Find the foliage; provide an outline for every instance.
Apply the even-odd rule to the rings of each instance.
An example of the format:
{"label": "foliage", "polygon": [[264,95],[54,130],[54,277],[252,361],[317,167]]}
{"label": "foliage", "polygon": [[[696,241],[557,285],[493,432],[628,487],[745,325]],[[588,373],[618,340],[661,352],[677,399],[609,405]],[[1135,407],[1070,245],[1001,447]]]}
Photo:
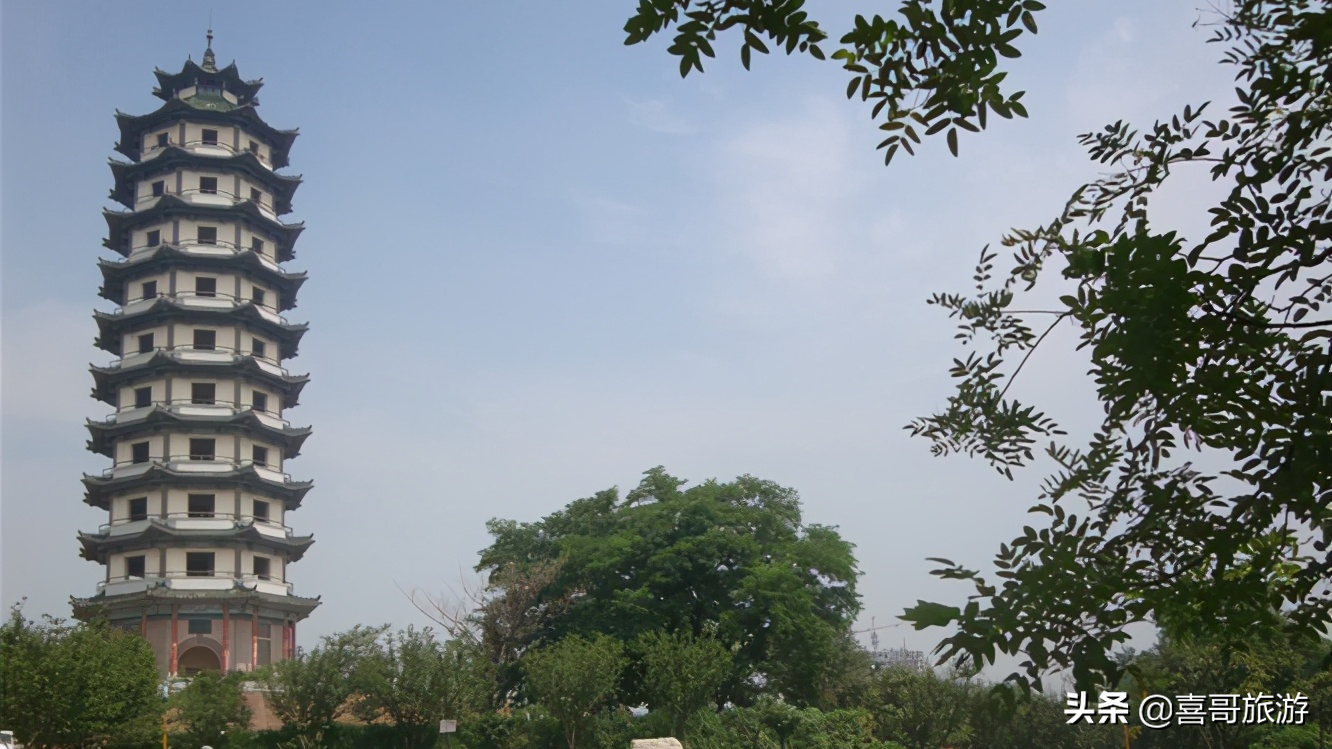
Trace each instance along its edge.
{"label": "foliage", "polygon": [[385,717],[400,729],[407,749],[433,743],[437,737],[439,720],[448,719],[464,719],[476,713],[484,703],[488,685],[472,651],[459,641],[439,642],[429,628],[422,630],[408,629],[386,635],[367,652],[357,666],[355,684],[362,697],[355,701],[354,713],[367,723]]}
{"label": "foliage", "polygon": [[709,637],[696,637],[689,633],[649,632],[639,638],[637,644],[645,668],[644,691],[649,709],[666,713],[670,716],[672,735],[685,744],[688,719],[702,708],[715,703],[720,688],[731,670],[731,654],[719,642]]}
{"label": "foliage", "polygon": [[[1237,68],[1237,103],[1226,116],[1205,120],[1206,102],[1185,104],[1176,115],[1141,132],[1121,121],[1080,137],[1093,160],[1109,167],[1109,174],[1077,190],[1056,219],[1035,229],[1012,231],[1002,242],[1015,253],[1008,272],[995,279],[996,252],[982,251],[973,295],[938,294],[931,300],[959,320],[959,338],[973,351],[955,362],[956,392],[942,412],[914,421],[911,431],[932,441],[935,453],[981,456],[1007,477],[1034,462],[1039,443],[1055,467],[1031,512],[1049,516],[999,548],[995,583],[945,559],[935,575],[971,581],[976,593],[964,607],[922,602],[905,615],[919,627],[956,626],[940,647],[941,656],[992,664],[1000,653],[1025,659],[1014,680],[1028,689],[1053,668],[1071,669],[1080,687],[1117,682],[1120,668],[1110,655],[1132,623],[1155,622],[1174,634],[1240,633],[1281,624],[1310,635],[1331,625],[1332,495],[1323,457],[1332,452],[1332,323],[1332,228],[1328,215],[1332,169],[1332,9],[1317,0],[1238,0],[1215,12],[1213,42],[1226,46],[1222,61]],[[943,132],[956,155],[956,130],[984,127],[984,112],[1024,115],[1016,95],[1001,94],[997,58],[1018,56],[1014,43],[1042,5],[1033,1],[942,2],[905,0],[898,20],[857,18],[836,56],[853,75],[847,94],[875,100],[873,114],[885,114],[887,156],[920,140],[915,124],[928,135]],[[643,0],[626,27],[628,43],[640,42],[675,23],[682,72],[700,68],[717,33],[738,26],[743,32],[742,61],[767,37],[820,58],[824,33],[795,0]],[[1069,440],[1056,421],[1008,392],[1034,350],[1060,324],[1078,328],[1105,418],[1085,444]],[[1152,225],[1150,200],[1170,175],[1206,169],[1229,193],[1210,209],[1211,234],[1191,240]],[[1073,287],[1053,309],[1019,311],[1017,302],[1052,269]],[[1228,466],[1208,472],[1178,453],[1183,447]]]}
{"label": "foliage", "polygon": [[[796,492],[747,475],[725,484],[711,480],[690,488],[658,467],[648,471],[639,486],[621,499],[615,488],[573,503],[535,523],[494,520],[487,524],[495,542],[482,552],[479,570],[508,571],[558,563],[559,570],[539,596],[541,602],[562,601],[545,628],[529,632],[531,639],[517,648],[570,635],[608,634],[628,644],[649,631],[681,632],[714,637],[733,653],[736,667],[720,698],[740,705],[753,700],[758,682],[802,705],[817,700],[821,679],[858,610],[855,561],[850,546],[830,527],[802,524]],[[642,700],[642,694],[623,694],[632,705]]]}
{"label": "foliage", "polygon": [[957,680],[941,678],[931,670],[919,671],[889,666],[878,673],[874,713],[876,728],[875,735],[882,739],[899,742],[909,749],[935,749],[963,736],[970,692],[966,684]]}
{"label": "foliage", "polygon": [[164,707],[158,689],[158,675],[152,648],[140,636],[109,627],[103,620],[71,625],[48,617],[41,625],[24,619],[19,606],[14,606],[8,622],[0,627],[0,713],[20,744],[37,749],[52,747],[111,747],[133,745],[150,739],[159,723]]}
{"label": "foliage", "polygon": [[296,657],[276,663],[259,673],[259,680],[266,690],[265,698],[269,707],[300,749],[312,749],[320,745],[337,720],[351,713],[353,697],[358,691],[358,670],[365,659],[375,652],[377,639],[387,627],[370,628],[358,625],[347,632],[324,637],[321,645],[308,652],[299,651]]}
{"label": "foliage", "polygon": [[191,678],[182,690],[170,696],[169,706],[175,710],[174,721],[178,729],[178,739],[191,746],[232,746],[228,736],[233,732],[248,729],[251,713],[245,703],[242,689],[245,675],[238,672],[223,677],[214,671],[204,671]]}
{"label": "foliage", "polygon": [[621,642],[602,635],[590,640],[574,636],[527,654],[522,661],[530,691],[547,711],[560,721],[568,749],[576,749],[576,742],[586,727],[589,718],[613,696],[621,673],[626,663]]}

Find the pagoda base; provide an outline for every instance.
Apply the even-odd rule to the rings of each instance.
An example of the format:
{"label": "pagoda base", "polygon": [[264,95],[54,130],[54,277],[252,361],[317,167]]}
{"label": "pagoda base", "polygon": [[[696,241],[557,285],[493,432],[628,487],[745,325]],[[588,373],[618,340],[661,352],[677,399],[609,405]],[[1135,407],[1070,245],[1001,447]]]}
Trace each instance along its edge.
{"label": "pagoda base", "polygon": [[241,589],[225,591],[186,591],[163,588],[151,588],[137,593],[71,599],[75,618],[85,621],[104,617],[114,627],[141,634],[153,648],[161,677],[188,676],[206,670],[223,672],[250,671],[296,656],[296,623],[306,618],[320,603],[319,599],[276,595]]}

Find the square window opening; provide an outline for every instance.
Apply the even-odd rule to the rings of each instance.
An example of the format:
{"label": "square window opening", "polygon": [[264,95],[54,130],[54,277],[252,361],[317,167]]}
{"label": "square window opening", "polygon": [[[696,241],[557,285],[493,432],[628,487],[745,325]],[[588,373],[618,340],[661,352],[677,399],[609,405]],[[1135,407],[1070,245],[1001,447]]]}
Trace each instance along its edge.
{"label": "square window opening", "polygon": [[197,232],[197,240],[199,244],[213,245],[217,244],[217,227],[199,226]]}
{"label": "square window opening", "polygon": [[202,129],[202,142],[206,145],[218,145],[218,131],[215,129]]}
{"label": "square window opening", "polygon": [[267,447],[255,445],[252,448],[252,459],[255,464],[261,466],[269,467],[269,451]]}
{"label": "square window opening", "polygon": [[195,635],[211,635],[212,631],[212,621],[207,619],[189,619],[187,627],[188,634]]}
{"label": "square window opening", "polygon": [[266,344],[264,341],[257,339],[252,339],[252,355],[259,358],[266,358]]}
{"label": "square window opening", "polygon": [[188,516],[194,518],[206,518],[215,517],[216,499],[214,494],[189,494],[187,500]]}
{"label": "square window opening", "polygon": [[252,512],[253,516],[256,520],[261,520],[266,521],[270,519],[270,507],[268,501],[254,500]]}
{"label": "square window opening", "polygon": [[253,559],[253,572],[254,576],[261,580],[271,580],[271,563],[269,558],[256,556]]}
{"label": "square window opening", "polygon": [[187,552],[186,557],[186,574],[190,577],[209,577],[213,576],[215,567],[214,560],[215,554],[212,552]]}
{"label": "square window opening", "polygon": [[139,497],[128,500],[128,521],[139,521],[147,519],[147,497]]}
{"label": "square window opening", "polygon": [[255,288],[252,291],[252,301],[257,306],[263,306],[266,301],[266,293],[263,289]]}
{"label": "square window opening", "polygon": [[126,578],[136,578],[143,579],[146,575],[146,557],[142,555],[125,557],[126,569]]}
{"label": "square window opening", "polygon": [[191,384],[191,404],[212,405],[216,403],[216,383],[200,383],[196,382]]}
{"label": "square window opening", "polygon": [[142,291],[141,299],[152,299],[157,297],[157,281],[149,281],[143,283],[141,287]]}
{"label": "square window opening", "polygon": [[156,136],[156,143],[159,148],[163,148],[169,146],[169,134],[164,132],[165,133],[158,133]]}
{"label": "square window opening", "polygon": [[214,460],[216,456],[216,452],[215,448],[216,440],[211,438],[189,438],[189,456],[191,460],[204,461],[209,461]]}
{"label": "square window opening", "polygon": [[134,389],[134,408],[145,408],[152,405],[152,389],[150,385],[149,387],[142,387]]}
{"label": "square window opening", "polygon": [[217,278],[213,277],[199,276],[195,278],[195,292],[196,296],[211,297],[217,296]]}
{"label": "square window opening", "polygon": [[131,444],[131,462],[137,464],[146,463],[150,460],[149,453],[150,443],[146,441]]}
{"label": "square window opening", "polygon": [[138,335],[138,353],[148,353],[154,351],[154,334],[152,333]]}
{"label": "square window opening", "polygon": [[156,181],[151,184],[152,197],[162,197],[165,193],[165,181]]}
{"label": "square window opening", "polygon": [[160,230],[152,230],[147,232],[146,237],[146,246],[151,247],[158,247],[161,243],[161,234]]}
{"label": "square window opening", "polygon": [[218,191],[218,181],[216,177],[199,177],[199,189],[201,193],[208,194],[216,194]]}
{"label": "square window opening", "polygon": [[268,394],[258,391],[254,391],[252,394],[252,410],[263,412],[268,412]]}
{"label": "square window opening", "polygon": [[209,329],[195,329],[193,332],[193,348],[200,350],[212,350],[216,349],[216,331]]}

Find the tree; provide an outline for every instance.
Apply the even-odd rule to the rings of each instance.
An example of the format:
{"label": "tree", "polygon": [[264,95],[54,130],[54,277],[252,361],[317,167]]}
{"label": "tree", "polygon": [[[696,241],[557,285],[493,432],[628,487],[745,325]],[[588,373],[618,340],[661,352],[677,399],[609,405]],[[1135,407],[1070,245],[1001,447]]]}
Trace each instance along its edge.
{"label": "tree", "polygon": [[[495,542],[482,552],[478,570],[528,569],[559,560],[559,570],[539,596],[541,601],[564,601],[546,629],[532,632],[526,647],[541,639],[608,634],[628,644],[648,631],[682,632],[697,636],[711,633],[733,656],[736,667],[720,698],[740,705],[752,700],[759,682],[803,705],[817,700],[821,675],[836,654],[839,637],[847,631],[859,607],[855,586],[857,572],[851,546],[830,527],[802,524],[798,495],[792,490],[746,475],[726,484],[711,480],[689,488],[659,467],[648,471],[640,485],[622,499],[614,488],[577,501],[535,523],[493,520],[488,526]],[[635,704],[643,695],[625,694]]]}
{"label": "tree", "polygon": [[665,712],[670,716],[672,735],[685,744],[688,719],[697,711],[716,702],[717,695],[731,667],[731,654],[717,640],[707,637],[696,637],[689,633],[650,632],[642,636],[637,643],[645,669],[644,691],[649,709]]}
{"label": "tree", "polygon": [[37,749],[60,747],[116,747],[149,741],[165,708],[158,690],[158,675],[152,647],[140,636],[109,627],[103,619],[72,625],[48,617],[42,625],[23,619],[20,606],[14,606],[8,622],[0,627],[0,713],[20,744]]}
{"label": "tree", "polygon": [[440,720],[464,718],[478,711],[485,703],[488,685],[483,674],[479,672],[472,653],[459,641],[439,642],[429,628],[422,630],[408,629],[386,635],[358,664],[356,684],[363,696],[355,704],[355,713],[368,723],[385,717],[400,729],[407,749],[433,742],[437,737],[437,727]]}
{"label": "tree", "polygon": [[308,652],[298,651],[296,657],[273,664],[260,673],[259,679],[266,689],[265,696],[268,706],[302,749],[312,749],[321,745],[324,737],[338,719],[350,713],[359,687],[357,679],[359,665],[374,652],[376,640],[388,627],[367,628],[359,625],[347,632],[324,637],[321,645]]}
{"label": "tree", "polygon": [[225,734],[248,729],[251,713],[245,703],[242,688],[245,674],[233,673],[224,677],[213,671],[203,671],[190,679],[184,689],[172,695],[169,704],[175,711],[175,721],[179,729],[179,738],[188,746],[220,746],[226,743]]}
{"label": "tree", "polygon": [[522,662],[529,689],[542,707],[560,722],[569,749],[576,749],[577,740],[585,731],[589,720],[613,695],[625,664],[622,642],[602,635],[590,640],[572,636],[525,655]]}
{"label": "tree", "polygon": [[[935,575],[971,581],[975,593],[964,607],[922,602],[904,615],[919,627],[956,626],[940,647],[941,659],[966,658],[986,664],[1002,653],[1025,658],[1015,681],[1029,688],[1052,668],[1071,668],[1080,687],[1117,682],[1121,666],[1110,655],[1131,624],[1150,621],[1183,633],[1241,633],[1286,612],[1284,626],[1311,635],[1331,625],[1332,487],[1326,480],[1325,457],[1332,452],[1332,321],[1323,308],[1332,302],[1332,228],[1328,214],[1332,150],[1327,145],[1332,115],[1332,9],[1318,0],[1238,0],[1209,18],[1225,64],[1235,66],[1239,86],[1228,116],[1203,118],[1208,102],[1193,102],[1142,132],[1121,121],[1080,137],[1091,157],[1112,172],[1078,190],[1051,223],[1010,233],[1001,243],[1014,252],[1008,271],[995,277],[996,252],[982,251],[975,294],[937,294],[930,300],[959,320],[960,338],[972,351],[952,367],[958,388],[943,411],[910,424],[912,433],[932,441],[934,453],[979,455],[1006,476],[1033,463],[1040,443],[1053,469],[1031,511],[1048,516],[999,549],[995,562],[997,582],[943,559]],[[1035,32],[1036,0],[980,0],[966,3],[905,0],[900,21],[859,17],[834,55],[852,76],[847,94],[873,101],[873,116],[884,116],[886,157],[943,131],[955,155],[958,131],[984,128],[987,113],[1024,116],[1020,94],[1002,94],[999,58],[1019,56],[1015,43],[1025,30]],[[626,27],[627,43],[638,43],[678,22],[672,53],[680,57],[682,74],[699,68],[717,33],[738,26],[743,33],[742,61],[765,49],[762,36],[820,59],[826,34],[803,12],[801,0],[644,0]],[[1078,328],[1105,417],[1086,443],[1072,442],[1052,417],[1010,395],[1011,383],[1059,324]],[[1150,200],[1170,176],[1205,169],[1229,194],[1210,209],[1212,233],[1192,240],[1152,226]],[[1053,309],[1023,310],[1016,300],[1053,275],[1072,287]],[[1206,452],[1227,462],[1225,471],[1204,471],[1179,450]]]}
{"label": "tree", "polygon": [[919,672],[907,668],[891,667],[880,670],[877,681],[876,720],[881,738],[898,742],[910,749],[938,749],[959,736],[966,724],[968,696],[966,686],[956,680],[939,678],[931,669]]}

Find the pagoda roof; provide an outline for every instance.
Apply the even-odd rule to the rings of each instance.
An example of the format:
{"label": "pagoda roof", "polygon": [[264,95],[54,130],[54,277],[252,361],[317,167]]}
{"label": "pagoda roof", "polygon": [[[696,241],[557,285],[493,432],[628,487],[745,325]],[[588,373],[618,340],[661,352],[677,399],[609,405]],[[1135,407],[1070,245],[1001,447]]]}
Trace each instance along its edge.
{"label": "pagoda roof", "polygon": [[262,79],[247,81],[241,78],[234,61],[220,70],[210,63],[212,53],[210,48],[206,53],[203,67],[189,57],[178,73],[170,73],[159,68],[154,70],[154,74],[158,81],[158,85],[153,91],[154,96],[167,101],[174,100],[179,90],[198,85],[200,81],[214,81],[236,96],[242,104],[252,102],[257,104],[255,97],[263,85]]}
{"label": "pagoda roof", "polygon": [[260,592],[243,586],[238,579],[234,588],[226,591],[184,590],[168,588],[164,579],[160,584],[139,592],[111,595],[102,592],[87,598],[70,597],[75,618],[85,622],[101,614],[115,619],[117,614],[137,618],[144,614],[153,615],[170,614],[173,606],[195,604],[226,606],[233,611],[260,610],[295,614],[299,620],[307,617],[321,602],[320,596],[312,598]]}
{"label": "pagoda roof", "polygon": [[86,490],[84,501],[88,505],[107,510],[112,496],[132,492],[139,492],[166,485],[173,486],[207,487],[211,486],[238,487],[282,501],[287,512],[298,509],[304,497],[313,487],[313,481],[295,481],[277,482],[262,475],[253,464],[246,464],[227,474],[186,472],[176,471],[167,464],[152,462],[145,471],[128,475],[116,476],[111,472],[101,475],[84,474],[82,481]]}
{"label": "pagoda roof", "polygon": [[247,150],[225,156],[212,156],[192,151],[177,145],[171,145],[152,158],[144,161],[124,162],[113,159],[108,161],[115,180],[115,186],[108,197],[132,210],[135,203],[137,182],[155,174],[183,167],[217,168],[239,172],[268,187],[273,196],[274,211],[280,216],[292,211],[291,200],[302,179],[299,175],[279,175],[262,163],[256,155]]}
{"label": "pagoda roof", "polygon": [[156,547],[168,542],[174,547],[229,547],[258,545],[284,550],[287,562],[299,561],[314,542],[313,535],[295,536],[264,534],[254,523],[237,523],[227,529],[182,529],[156,518],[152,518],[139,533],[108,534],[79,532],[78,538],[82,547],[81,555],[84,559],[105,563],[108,554],[117,551]]}
{"label": "pagoda roof", "polygon": [[283,457],[289,459],[299,457],[301,447],[313,431],[310,427],[283,427],[269,424],[255,411],[247,409],[227,414],[213,415],[189,414],[177,409],[158,405],[149,409],[139,418],[122,420],[118,418],[105,421],[88,420],[86,426],[92,436],[87,445],[90,451],[113,459],[116,440],[144,432],[158,433],[165,427],[188,428],[192,430],[251,433],[260,432],[283,450]]}
{"label": "pagoda roof", "polygon": [[113,149],[134,161],[139,161],[142,155],[142,133],[169,123],[183,120],[241,126],[247,134],[264,141],[270,146],[272,163],[275,170],[289,166],[289,153],[299,133],[298,129],[280,130],[268,124],[258,114],[252,101],[224,110],[217,110],[197,107],[184,100],[172,98],[154,112],[143,115],[133,115],[116,110],[115,116],[120,132],[120,139]]}
{"label": "pagoda roof", "polygon": [[[299,342],[309,327],[306,323],[295,324],[276,322],[268,318],[250,300],[236,303],[225,309],[193,307],[182,302],[182,298],[160,296],[149,305],[131,313],[121,314],[95,311],[93,316],[98,325],[99,333],[95,345],[113,355],[121,355],[122,338],[126,333],[148,321],[165,321],[170,320],[203,322],[207,324],[218,324],[224,321],[231,323],[248,323],[252,328],[270,335],[279,345],[282,358],[294,358],[298,353]],[[182,297],[189,300],[197,297]]]}
{"label": "pagoda roof", "polygon": [[[229,206],[196,204],[175,195],[168,194],[161,197],[151,206],[141,211],[103,211],[109,230],[109,237],[102,243],[105,247],[127,258],[131,251],[129,236],[131,230],[137,226],[175,216],[210,218],[222,221],[243,218],[261,227],[270,235],[278,238],[279,257],[285,260],[294,258],[294,243],[305,228],[302,222],[287,224],[268,217],[251,201],[241,201]],[[285,248],[287,253],[284,258],[282,253]]]}
{"label": "pagoda roof", "polygon": [[276,373],[262,366],[252,355],[233,354],[230,358],[218,361],[203,359],[183,358],[166,349],[158,349],[152,356],[130,366],[115,366],[101,367],[90,365],[95,385],[91,396],[114,406],[116,402],[116,389],[126,383],[161,376],[168,373],[202,374],[209,376],[238,374],[261,382],[277,391],[282,398],[284,409],[298,406],[300,393],[309,380],[309,374],[296,375]]}
{"label": "pagoda roof", "polygon": [[264,260],[255,251],[247,249],[222,255],[189,252],[171,244],[163,244],[135,258],[118,260],[98,259],[104,282],[98,293],[101,297],[118,305],[125,305],[124,285],[127,281],[150,270],[161,270],[186,267],[231,272],[242,270],[277,290],[281,310],[286,311],[295,307],[297,292],[307,279],[306,271],[290,272],[275,267]]}

